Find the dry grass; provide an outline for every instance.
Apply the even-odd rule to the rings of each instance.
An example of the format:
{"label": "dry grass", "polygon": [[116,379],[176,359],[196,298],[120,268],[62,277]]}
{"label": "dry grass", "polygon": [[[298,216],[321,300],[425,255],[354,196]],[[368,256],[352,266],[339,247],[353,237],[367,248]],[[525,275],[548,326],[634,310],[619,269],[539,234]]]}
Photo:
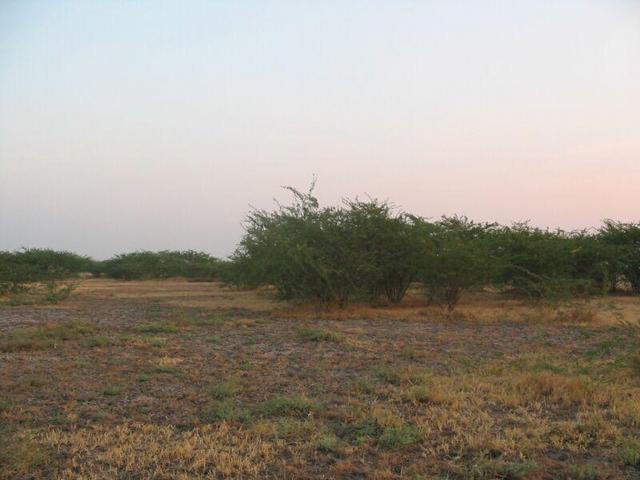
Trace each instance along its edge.
{"label": "dry grass", "polygon": [[164,426],[149,424],[128,423],[115,426],[100,426],[69,431],[51,429],[42,435],[42,443],[57,452],[62,453],[68,458],[67,466],[59,472],[59,479],[103,479],[136,477],[143,471],[147,478],[169,479],[232,478],[258,478],[266,473],[270,464],[274,462],[283,445],[276,442],[265,442],[225,423],[215,426],[207,425],[186,431],[181,431],[173,426]]}
{"label": "dry grass", "polygon": [[552,307],[537,307],[488,296],[470,297],[453,318],[435,307],[424,308],[415,291],[402,306],[373,308],[355,305],[343,312],[277,304],[267,292],[236,291],[212,283],[83,281],[74,296],[59,305],[0,307],[0,478],[141,479],[237,478],[504,479],[631,479],[640,476],[640,372],[638,364],[640,301],[629,297],[597,299]]}

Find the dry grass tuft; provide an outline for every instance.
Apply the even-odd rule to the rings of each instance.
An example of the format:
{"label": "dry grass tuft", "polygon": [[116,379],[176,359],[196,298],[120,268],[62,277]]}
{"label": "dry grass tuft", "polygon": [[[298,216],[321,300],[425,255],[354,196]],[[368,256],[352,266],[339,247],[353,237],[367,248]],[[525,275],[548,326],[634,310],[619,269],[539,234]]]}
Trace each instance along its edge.
{"label": "dry grass tuft", "polygon": [[69,431],[53,429],[44,434],[41,440],[46,445],[68,457],[57,478],[64,479],[84,478],[88,479],[131,478],[145,472],[144,478],[214,479],[219,478],[260,478],[276,460],[282,445],[276,442],[267,443],[254,436],[224,423],[214,426],[205,425],[186,431],[181,431],[172,426],[132,423],[115,426],[100,426]]}
{"label": "dry grass tuft", "polygon": [[518,379],[515,384],[516,391],[521,395],[522,401],[527,403],[536,402],[543,402],[553,406],[560,406],[566,408],[582,404],[590,401],[593,390],[589,385],[585,384],[582,380],[574,378],[569,378],[559,375],[551,373],[536,373],[534,374],[527,374]]}

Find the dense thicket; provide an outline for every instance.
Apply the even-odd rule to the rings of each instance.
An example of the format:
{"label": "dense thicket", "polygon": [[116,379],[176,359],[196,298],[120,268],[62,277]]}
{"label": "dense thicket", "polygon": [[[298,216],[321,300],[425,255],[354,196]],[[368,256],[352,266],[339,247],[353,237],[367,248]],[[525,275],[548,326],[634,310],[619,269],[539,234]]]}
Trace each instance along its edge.
{"label": "dense thicket", "polygon": [[509,226],[476,222],[457,216],[431,220],[400,212],[387,202],[375,200],[347,200],[338,207],[321,207],[313,194],[313,186],[307,193],[288,187],[294,199],[290,205],[278,204],[274,210],[252,210],[245,221],[246,232],[232,258],[227,262],[197,251],[144,251],[122,254],[101,262],[71,253],[42,249],[25,249],[14,252],[0,252],[0,290],[14,290],[28,282],[51,282],[85,272],[125,280],[183,277],[199,280],[221,279],[225,282],[248,286],[272,285],[283,299],[312,300],[344,306],[353,299],[399,303],[412,283],[419,283],[424,289],[426,301],[440,303],[452,309],[465,291],[492,286],[507,294],[545,300],[613,292],[621,289],[640,294],[640,223],[623,223],[606,219],[600,229],[571,232],[536,228],[522,222]]}
{"label": "dense thicket", "polygon": [[442,303],[453,309],[464,291],[493,285],[506,293],[537,299],[555,299],[586,294],[604,294],[622,287],[640,293],[640,224],[606,221],[600,230],[571,232],[536,228],[520,223],[509,226],[474,222],[465,217],[446,217],[430,220],[398,212],[390,204],[373,199],[347,201],[340,207],[320,207],[311,190],[305,194],[287,186],[294,198],[291,205],[278,205],[274,211],[254,210],[248,215],[245,234],[225,274],[227,281],[246,285],[273,284],[283,299],[312,299],[344,305],[354,298],[366,298],[373,301],[383,298],[390,302],[400,302],[412,282],[419,282],[424,288],[428,301]]}

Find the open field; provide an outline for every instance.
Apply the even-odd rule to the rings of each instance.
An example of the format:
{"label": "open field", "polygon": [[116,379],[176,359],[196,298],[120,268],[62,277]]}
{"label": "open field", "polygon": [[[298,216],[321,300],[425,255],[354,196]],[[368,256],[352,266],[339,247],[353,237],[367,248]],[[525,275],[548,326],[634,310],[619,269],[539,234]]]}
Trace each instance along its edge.
{"label": "open field", "polygon": [[487,295],[466,297],[450,318],[439,307],[426,308],[413,291],[399,307],[354,307],[332,311],[275,303],[269,290],[236,290],[216,284],[169,281],[82,280],[69,299],[57,305],[0,306],[0,478],[129,479],[264,478],[477,479],[639,479],[640,473],[640,332],[632,325],[640,320],[639,297],[606,297],[542,308]]}

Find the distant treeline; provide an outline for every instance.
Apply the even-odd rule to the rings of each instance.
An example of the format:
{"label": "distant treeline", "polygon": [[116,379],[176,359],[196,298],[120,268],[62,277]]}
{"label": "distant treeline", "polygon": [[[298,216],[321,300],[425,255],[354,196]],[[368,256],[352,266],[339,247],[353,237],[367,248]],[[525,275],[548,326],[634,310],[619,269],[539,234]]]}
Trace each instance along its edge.
{"label": "distant treeline", "polygon": [[143,279],[158,279],[176,277],[184,277],[201,281],[208,281],[220,277],[222,269],[226,262],[202,252],[190,251],[164,251],[156,252],[142,251],[117,255],[105,261],[99,261],[67,251],[56,251],[49,249],[23,249],[12,252],[0,251],[0,292],[15,290],[27,283],[69,279],[77,276],[82,273],[90,273],[94,275],[126,280]]}
{"label": "distant treeline", "polygon": [[463,292],[492,286],[505,294],[538,299],[555,299],[585,295],[606,294],[620,290],[640,294],[640,223],[623,223],[607,219],[600,228],[572,232],[536,228],[522,222],[508,226],[472,221],[462,215],[431,220],[395,210],[389,203],[376,200],[348,200],[340,207],[321,207],[311,191],[305,193],[289,188],[295,198],[291,205],[278,205],[274,211],[254,210],[247,216],[245,236],[230,260],[222,260],[201,252],[187,251],[136,252],[118,255],[108,260],[98,261],[71,253],[42,249],[30,249],[0,253],[0,289],[9,290],[23,283],[68,278],[86,271],[98,276],[128,280],[184,277],[196,280],[219,280],[242,286],[272,285],[281,298],[319,301],[343,306],[354,300],[400,302],[411,284],[419,283],[424,289],[426,301],[441,303],[453,309]]}

